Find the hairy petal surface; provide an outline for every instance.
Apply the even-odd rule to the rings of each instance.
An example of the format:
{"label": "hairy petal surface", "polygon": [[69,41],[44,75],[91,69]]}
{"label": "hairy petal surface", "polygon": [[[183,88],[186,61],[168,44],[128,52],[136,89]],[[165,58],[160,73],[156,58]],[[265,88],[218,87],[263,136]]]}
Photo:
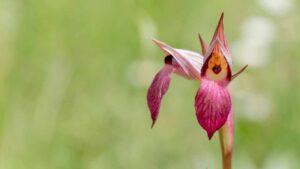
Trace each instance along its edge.
{"label": "hairy petal surface", "polygon": [[152,123],[152,128],[155,123],[157,119],[159,112],[161,101],[163,97],[167,91],[168,90],[171,79],[170,76],[173,71],[174,71],[174,67],[170,65],[165,65],[156,75],[151,85],[148,90],[147,97],[147,101],[149,109],[151,113]]}
{"label": "hairy petal surface", "polygon": [[174,59],[176,62],[172,65],[176,68],[175,73],[187,79],[192,80],[200,80],[200,73],[203,63],[203,56],[198,53],[192,51],[174,48],[164,43],[157,40],[153,40],[159,48],[161,48],[165,54],[166,55],[171,55]]}
{"label": "hairy petal surface", "polygon": [[199,123],[206,131],[208,135],[209,139],[211,139],[214,133],[224,125],[231,110],[231,97],[229,92],[227,88],[227,84],[223,84],[223,82],[212,81],[204,78],[202,80],[201,87],[198,91],[196,96],[195,99],[195,106],[197,119]]}

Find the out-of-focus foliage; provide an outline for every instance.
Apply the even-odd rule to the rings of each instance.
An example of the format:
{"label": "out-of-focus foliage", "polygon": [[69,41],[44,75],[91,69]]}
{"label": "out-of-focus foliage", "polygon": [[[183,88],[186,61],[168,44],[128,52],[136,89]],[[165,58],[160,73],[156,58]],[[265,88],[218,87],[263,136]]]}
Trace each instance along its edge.
{"label": "out-of-focus foliage", "polygon": [[179,169],[188,168],[203,169],[221,168],[221,160],[217,134],[210,142],[196,121],[193,108],[194,98],[199,83],[173,76],[170,88],[162,103],[161,114],[154,129],[150,129],[151,122],[146,103],[147,88],[155,74],[163,64],[163,53],[150,41],[154,37],[177,47],[200,51],[197,35],[199,31],[208,43],[211,38],[221,12],[225,11],[225,29],[234,57],[235,70],[249,62],[248,70],[231,84],[231,89],[234,103],[235,131],[234,168],[251,169],[294,169],[300,167],[300,72],[300,17],[299,2],[295,0],[220,1],[214,0],[197,1],[151,0],[55,0],[0,0],[0,160],[0,169]]}

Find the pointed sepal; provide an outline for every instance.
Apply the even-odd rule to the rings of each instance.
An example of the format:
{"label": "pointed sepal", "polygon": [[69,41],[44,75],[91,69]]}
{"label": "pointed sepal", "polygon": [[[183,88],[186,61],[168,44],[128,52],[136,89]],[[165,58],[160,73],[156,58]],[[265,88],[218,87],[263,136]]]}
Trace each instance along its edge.
{"label": "pointed sepal", "polygon": [[232,76],[231,81],[240,75],[248,66],[248,64],[246,65],[236,73],[233,75]]}
{"label": "pointed sepal", "polygon": [[207,46],[200,34],[198,34],[199,41],[201,45],[202,51],[202,53],[204,56],[207,51]]}
{"label": "pointed sepal", "polygon": [[229,51],[228,44],[227,40],[224,33],[224,26],[223,21],[224,17],[224,13],[222,13],[217,26],[213,37],[212,42],[218,40],[219,40],[221,44],[225,47],[225,49]]}
{"label": "pointed sepal", "polygon": [[209,47],[205,55],[204,59],[204,63],[205,63],[212,53],[219,53],[223,55],[225,58],[231,70],[232,68],[232,59],[230,50],[228,44],[227,40],[224,33],[224,26],[223,21],[224,17],[224,13],[222,13],[215,31],[214,35],[212,39]]}

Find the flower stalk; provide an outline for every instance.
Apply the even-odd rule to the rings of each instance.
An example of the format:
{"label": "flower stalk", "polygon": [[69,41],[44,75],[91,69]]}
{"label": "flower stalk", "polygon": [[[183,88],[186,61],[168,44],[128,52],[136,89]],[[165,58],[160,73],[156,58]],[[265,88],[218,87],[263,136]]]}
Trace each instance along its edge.
{"label": "flower stalk", "polygon": [[232,112],[231,112],[228,117],[228,119],[224,126],[219,130],[219,137],[221,148],[222,159],[223,165],[223,169],[231,169],[232,167],[232,162],[233,144],[233,134],[234,130],[233,121],[233,117]]}

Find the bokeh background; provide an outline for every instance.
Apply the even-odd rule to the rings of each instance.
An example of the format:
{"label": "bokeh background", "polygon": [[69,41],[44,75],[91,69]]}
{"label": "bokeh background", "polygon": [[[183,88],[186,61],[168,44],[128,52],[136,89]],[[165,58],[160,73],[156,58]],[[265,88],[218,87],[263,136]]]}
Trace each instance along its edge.
{"label": "bokeh background", "polygon": [[163,54],[150,40],[155,38],[177,47],[201,52],[197,37],[198,31],[208,43],[212,36],[221,12],[225,11],[225,30],[234,58],[234,71],[249,63],[248,69],[231,84],[235,117],[235,143],[233,163],[235,169],[300,169],[300,17],[299,0],[233,0],[229,1],[209,0],[198,1],[190,0],[183,1],[166,0],[0,0],[0,169],[192,169],[214,169],[221,168],[221,158],[217,134],[210,142],[197,122],[194,113],[194,97],[200,83],[194,81],[188,81],[173,75],[170,88],[162,103],[160,116],[154,129],[150,129],[151,121],[146,102],[147,89],[155,73],[163,66]]}

